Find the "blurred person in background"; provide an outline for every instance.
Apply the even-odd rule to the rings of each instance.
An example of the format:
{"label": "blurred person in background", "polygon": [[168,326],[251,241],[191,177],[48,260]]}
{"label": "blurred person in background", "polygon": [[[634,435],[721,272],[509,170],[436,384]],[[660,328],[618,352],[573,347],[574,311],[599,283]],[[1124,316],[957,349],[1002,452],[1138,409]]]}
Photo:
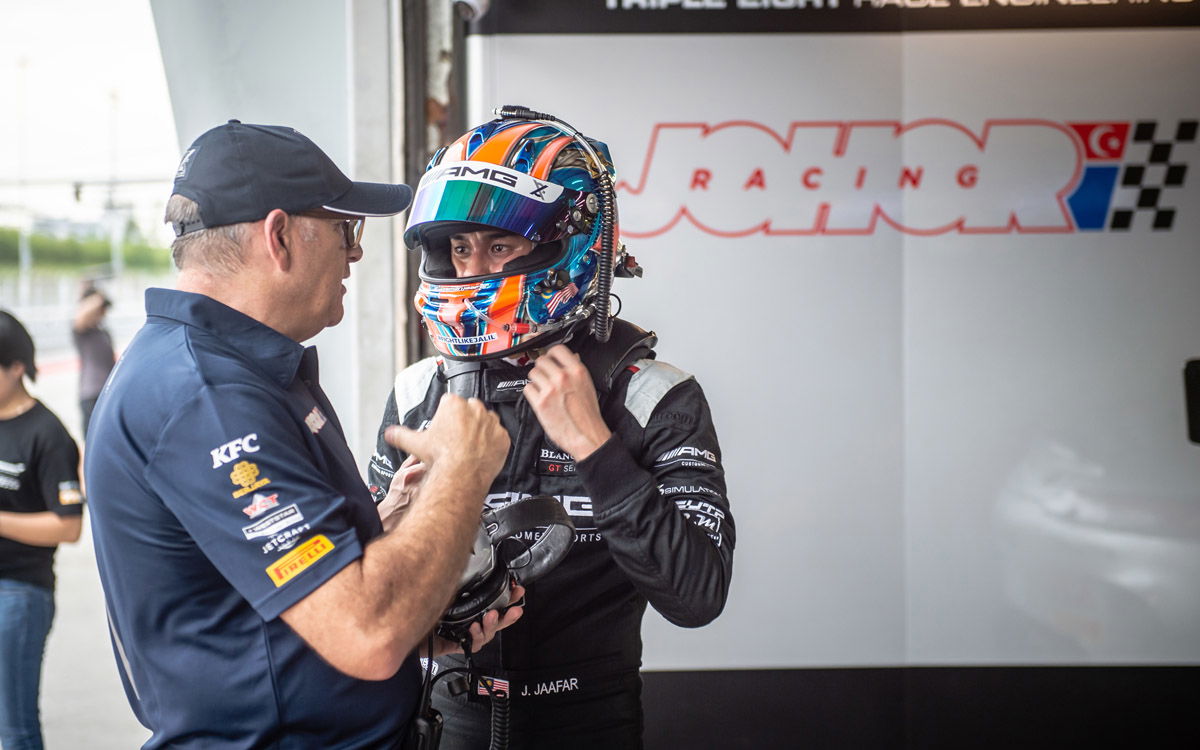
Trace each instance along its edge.
{"label": "blurred person in background", "polygon": [[104,324],[107,313],[111,307],[110,299],[98,289],[90,278],[82,283],[80,296],[72,322],[72,338],[80,360],[79,399],[82,420],[81,424],[83,439],[87,440],[88,426],[96,401],[115,362],[115,354],[111,336]]}
{"label": "blurred person in background", "polygon": [[58,543],[78,541],[81,531],[83,500],[78,479],[79,450],[63,424],[47,407],[28,393],[23,379],[36,380],[35,349],[31,337],[22,324],[7,311],[0,311],[0,746],[5,750],[38,750],[43,747],[38,702],[44,648],[55,613],[53,559]]}

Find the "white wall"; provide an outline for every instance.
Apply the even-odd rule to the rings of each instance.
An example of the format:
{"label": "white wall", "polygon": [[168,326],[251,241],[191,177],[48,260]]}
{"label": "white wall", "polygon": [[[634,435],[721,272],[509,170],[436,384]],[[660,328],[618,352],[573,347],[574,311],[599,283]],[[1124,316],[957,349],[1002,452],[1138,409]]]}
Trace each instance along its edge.
{"label": "white wall", "polygon": [[[391,121],[394,90],[392,34],[389,0],[152,0],[182,153],[198,134],[233,117],[249,123],[289,125],[315,141],[353,180],[396,182],[392,143],[398,135]],[[364,258],[354,268],[347,286],[346,317],[337,328],[324,331],[309,343],[319,346],[323,387],[337,411],[355,455],[366,457],[374,445],[379,416],[391,384],[394,357],[393,316],[393,219],[369,220],[364,235]]]}
{"label": "white wall", "polygon": [[[1180,373],[1184,360],[1200,355],[1198,143],[1174,143],[1171,162],[1186,167],[1183,185],[1163,188],[1159,204],[1177,208],[1171,229],[1152,230],[1141,211],[1130,230],[1079,230],[1067,201],[1090,167],[1146,164],[1149,145],[1131,143],[1133,125],[1155,121],[1162,132],[1200,116],[1200,33],[1193,29],[927,33],[516,35],[470,37],[469,112],[480,123],[496,105],[516,103],[551,112],[611,145],[621,180],[622,230],[647,276],[617,283],[625,317],[659,332],[661,357],[696,374],[709,396],[720,433],[738,531],[734,586],[726,614],[704,630],[680,631],[651,614],[643,631],[650,669],[922,664],[1169,663],[1200,661],[1200,447],[1186,443]],[[182,144],[227,117],[294,125],[314,138],[354,177],[395,150],[358,141],[344,114],[363,85],[395,89],[350,73],[377,70],[356,53],[343,2],[162,2],[154,4]],[[391,294],[360,295],[349,321],[321,338],[326,385],[362,456],[377,415],[364,394],[385,391],[390,374],[370,345],[393,339],[375,330]],[[1079,123],[1130,125],[1120,158],[1090,159]],[[901,168],[924,169],[919,186],[898,187]],[[964,163],[979,167],[973,188],[955,181]],[[691,188],[697,168],[713,175],[707,191]],[[1103,127],[1089,131],[1102,152],[1112,143]],[[819,188],[804,188],[804,173],[820,166]],[[1135,200],[1134,190],[1115,188],[1114,201]],[[386,274],[357,268],[358,278],[392,278]],[[394,43],[378,68],[395,62]]]}
{"label": "white wall", "polygon": [[[1077,230],[1065,202],[1090,162],[1068,123],[1157,121],[1161,130],[1200,116],[1200,33],[1193,30],[1056,31],[915,34],[501,35],[471,37],[473,119],[483,121],[495,105],[517,103],[555,114],[611,146],[619,172],[622,231],[646,278],[617,283],[625,317],[660,332],[660,356],[696,374],[710,398],[722,444],[738,534],[734,585],[726,613],[710,627],[688,633],[649,616],[644,633],[649,668],[771,667],[837,665],[1195,662],[1200,656],[1200,546],[1200,447],[1186,443],[1180,369],[1186,359],[1200,355],[1198,148],[1195,141],[1175,145],[1172,160],[1191,170],[1183,186],[1164,190],[1161,204],[1178,207],[1171,230],[1152,231],[1141,213],[1130,230]],[[898,187],[900,167],[924,168],[919,187]],[[979,167],[975,188],[955,183],[963,163]],[[822,166],[820,190],[803,188],[805,169]],[[690,189],[696,168],[713,173],[708,190]],[[1146,147],[1128,142],[1122,164],[1145,159]],[[857,165],[870,167],[862,188],[854,187]],[[762,167],[765,189],[747,182]]]}

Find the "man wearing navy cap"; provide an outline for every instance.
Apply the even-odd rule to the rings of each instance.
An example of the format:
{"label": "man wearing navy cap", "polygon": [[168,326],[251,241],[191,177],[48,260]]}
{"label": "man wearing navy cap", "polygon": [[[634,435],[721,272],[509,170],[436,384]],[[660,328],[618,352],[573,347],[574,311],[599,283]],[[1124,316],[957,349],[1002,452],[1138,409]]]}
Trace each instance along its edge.
{"label": "man wearing navy cap", "polygon": [[[363,252],[360,242],[366,216],[393,216],[408,206],[412,191],[404,185],[353,182],[310,140],[291,128],[230,122],[201,134],[182,158],[166,213],[177,234],[172,251],[179,273],[175,290],[151,289],[146,294],[147,320],[110,376],[92,417],[86,466],[95,545],[119,670],[133,710],[153,734],[144,747],[399,748],[418,695],[417,651],[453,594],[474,538],[488,485],[503,463],[510,442],[499,421],[477,401],[448,396],[426,432],[395,428],[388,438],[432,467],[415,500],[393,530],[384,531],[334,412],[319,386],[316,350],[300,343],[342,320],[343,281]],[[472,628],[475,648],[521,616],[517,606]]]}

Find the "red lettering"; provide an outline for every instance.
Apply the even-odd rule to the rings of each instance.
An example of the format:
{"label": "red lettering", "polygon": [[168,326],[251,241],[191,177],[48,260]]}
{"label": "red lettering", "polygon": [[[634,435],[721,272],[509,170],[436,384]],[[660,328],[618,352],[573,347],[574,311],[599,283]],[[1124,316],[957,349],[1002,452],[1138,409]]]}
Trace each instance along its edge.
{"label": "red lettering", "polygon": [[959,170],[956,178],[959,185],[965,188],[972,188],[977,184],[979,168],[975,165],[966,165]]}
{"label": "red lettering", "polygon": [[745,190],[755,187],[762,189],[766,188],[764,176],[761,167],[753,172],[743,188]]}
{"label": "red lettering", "polygon": [[818,167],[812,167],[804,172],[802,178],[802,182],[807,189],[816,189],[820,187],[820,183],[815,178],[823,174],[823,170]]}
{"label": "red lettering", "polygon": [[855,183],[855,189],[862,189],[865,183],[866,171],[867,173],[866,167],[860,167],[858,171]]}
{"label": "red lettering", "polygon": [[708,190],[708,183],[712,176],[711,170],[706,169],[696,169],[694,172],[690,188],[694,190],[698,188]]}
{"label": "red lettering", "polygon": [[903,188],[907,183],[916,188],[920,186],[920,182],[923,176],[924,167],[919,167],[914,170],[905,166],[901,173],[898,187]]}

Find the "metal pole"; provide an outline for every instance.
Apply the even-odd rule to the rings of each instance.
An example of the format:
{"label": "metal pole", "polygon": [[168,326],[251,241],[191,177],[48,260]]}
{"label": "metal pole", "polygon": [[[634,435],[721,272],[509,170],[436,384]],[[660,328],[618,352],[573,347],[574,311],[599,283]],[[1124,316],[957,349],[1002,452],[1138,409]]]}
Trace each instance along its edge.
{"label": "metal pole", "polygon": [[30,229],[26,226],[21,226],[19,233],[19,263],[17,296],[19,305],[25,305],[30,303],[32,271],[32,256],[30,242]]}
{"label": "metal pole", "polygon": [[115,198],[118,144],[118,110],[119,98],[116,89],[109,91],[110,105],[110,178],[106,210],[109,219],[111,267],[113,276],[119,278],[123,272],[123,248],[126,228],[123,214],[116,204]]}

